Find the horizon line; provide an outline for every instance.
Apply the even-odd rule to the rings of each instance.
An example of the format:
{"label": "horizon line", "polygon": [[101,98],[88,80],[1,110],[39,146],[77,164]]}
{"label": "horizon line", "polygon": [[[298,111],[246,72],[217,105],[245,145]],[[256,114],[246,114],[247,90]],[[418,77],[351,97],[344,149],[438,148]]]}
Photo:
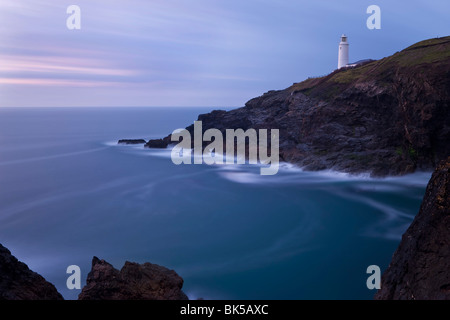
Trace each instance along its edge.
{"label": "horizon line", "polygon": [[181,106],[183,105],[178,106],[172,105],[174,106],[106,106],[108,105],[101,106],[97,106],[91,105],[93,106],[0,106],[0,109],[5,108],[11,108],[9,109],[18,108],[234,108],[245,107],[243,106]]}

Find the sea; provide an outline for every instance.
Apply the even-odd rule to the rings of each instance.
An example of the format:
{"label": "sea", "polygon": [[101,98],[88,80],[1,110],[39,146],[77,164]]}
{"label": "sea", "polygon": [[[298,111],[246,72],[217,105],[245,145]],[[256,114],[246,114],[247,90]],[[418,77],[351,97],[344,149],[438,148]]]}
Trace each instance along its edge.
{"label": "sea", "polygon": [[0,108],[0,243],[9,249],[15,256],[56,286],[65,299],[76,299],[81,290],[67,288],[67,268],[72,265],[80,266],[83,287],[94,256],[104,259],[120,270],[125,261],[158,264],[174,270],[184,279],[183,291],[192,299],[272,300],[353,299],[372,299],[376,291],[367,287],[367,267],[374,265],[385,271],[405,231],[419,210],[431,172],[420,172],[404,176],[379,179],[330,171],[307,172],[291,164],[282,163],[278,174],[271,176],[260,175],[260,167],[253,165],[175,165],[170,159],[170,150],[146,150],[142,145],[117,145],[119,139],[149,139],[165,137],[176,129],[184,128],[193,123],[199,114],[210,112],[213,108],[174,107],[156,108],[120,107],[62,108]]}

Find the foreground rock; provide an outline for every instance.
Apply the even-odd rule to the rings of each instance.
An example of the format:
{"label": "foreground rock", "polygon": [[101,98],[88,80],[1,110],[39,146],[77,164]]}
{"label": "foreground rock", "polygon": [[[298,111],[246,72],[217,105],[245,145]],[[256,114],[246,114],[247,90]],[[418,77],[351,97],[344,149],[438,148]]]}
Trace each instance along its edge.
{"label": "foreground rock", "polygon": [[[92,269],[87,278],[87,283],[79,296],[79,300],[188,300],[187,296],[182,292],[183,280],[176,272],[161,266],[149,263],[140,264],[127,262],[120,271],[105,261],[94,257],[92,263]],[[51,283],[47,282],[43,277],[29,269],[27,265],[17,260],[10,251],[0,244],[0,300],[63,300],[62,296]]]}
{"label": "foreground rock", "polygon": [[17,260],[11,253],[11,252],[0,244],[0,300],[63,300],[62,294],[58,293],[54,285],[46,281],[43,277],[29,269],[27,265]]}
{"label": "foreground rock", "polygon": [[146,140],[142,139],[122,139],[118,141],[118,145],[119,144],[133,145],[138,144],[145,144],[147,143]]}
{"label": "foreground rock", "polygon": [[94,257],[92,263],[92,268],[87,278],[87,284],[82,290],[79,296],[79,300],[188,300],[187,296],[182,292],[183,280],[176,272],[161,266],[149,263],[139,264],[130,262],[126,262],[120,271],[107,262]]}
{"label": "foreground rock", "polygon": [[[343,68],[323,77],[308,79],[283,90],[271,91],[246,103],[245,107],[229,111],[215,111],[198,117],[203,123],[203,131],[213,128],[219,129],[224,135],[226,129],[280,129],[280,160],[296,164],[307,170],[320,170],[329,169],[353,173],[369,172],[374,176],[400,175],[420,170],[433,170],[438,162],[450,155],[449,137],[450,133],[450,36],[422,41],[388,57],[353,68]],[[187,128],[193,137],[193,125]],[[170,141],[170,136],[163,141]]]}
{"label": "foreground rock", "polygon": [[398,248],[394,254],[391,262],[387,270],[382,277],[381,289],[375,294],[375,299],[382,300],[386,299],[431,300],[443,299],[450,300],[450,157],[437,167],[427,187],[425,196],[418,214],[404,235]]}

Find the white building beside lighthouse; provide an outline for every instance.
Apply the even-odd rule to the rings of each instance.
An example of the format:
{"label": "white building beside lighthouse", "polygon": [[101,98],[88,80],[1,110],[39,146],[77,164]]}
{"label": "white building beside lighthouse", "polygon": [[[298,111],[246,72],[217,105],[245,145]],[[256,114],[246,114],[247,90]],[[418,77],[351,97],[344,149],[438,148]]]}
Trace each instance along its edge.
{"label": "white building beside lighthouse", "polygon": [[349,63],[349,47],[348,38],[344,33],[341,37],[341,41],[339,45],[338,65],[338,69],[339,69],[348,65]]}

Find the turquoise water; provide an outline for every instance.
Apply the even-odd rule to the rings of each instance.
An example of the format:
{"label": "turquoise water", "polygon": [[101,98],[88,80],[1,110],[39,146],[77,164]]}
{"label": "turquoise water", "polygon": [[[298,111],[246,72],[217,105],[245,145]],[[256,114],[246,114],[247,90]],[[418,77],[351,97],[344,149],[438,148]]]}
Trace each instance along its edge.
{"label": "turquoise water", "polygon": [[117,146],[117,140],[123,138],[159,138],[196,120],[198,114],[210,111],[204,108],[76,108],[0,109],[0,242],[11,250],[13,254],[56,286],[66,299],[75,299],[80,291],[66,289],[66,267],[75,264],[82,268],[83,286],[94,254],[120,268],[126,260],[157,263],[175,270],[185,279],[184,290],[190,298],[221,299],[372,299],[374,292],[366,288],[367,266],[375,264],[385,269],[404,232],[418,210],[431,173],[418,173],[400,178],[372,179],[329,172],[312,173],[284,164],[276,176],[260,176],[258,167],[245,165],[241,166],[173,165],[166,150],[144,150],[142,146]]}

